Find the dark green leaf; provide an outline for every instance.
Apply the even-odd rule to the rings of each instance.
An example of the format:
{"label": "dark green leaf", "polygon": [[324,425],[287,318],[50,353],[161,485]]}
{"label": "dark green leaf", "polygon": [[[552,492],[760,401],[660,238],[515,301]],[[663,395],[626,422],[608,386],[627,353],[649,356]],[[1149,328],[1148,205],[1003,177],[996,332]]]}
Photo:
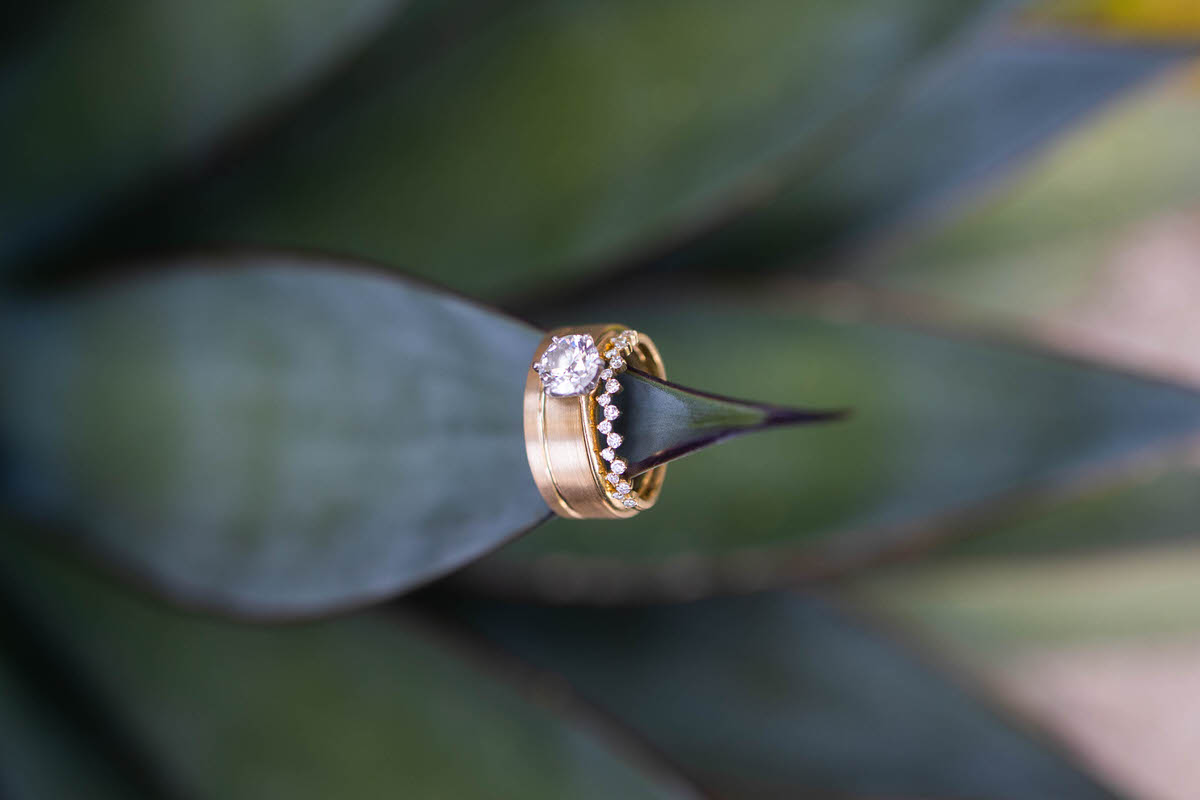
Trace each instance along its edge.
{"label": "dark green leaf", "polygon": [[55,798],[89,797],[98,800],[119,800],[123,798],[144,798],[145,794],[122,774],[111,761],[106,759],[94,740],[84,734],[55,699],[40,693],[28,676],[20,673],[13,663],[11,643],[5,640],[6,649],[0,659],[0,794],[8,800],[51,800]]}
{"label": "dark green leaf", "polygon": [[451,570],[539,521],[548,513],[532,482],[524,452],[521,411],[525,371],[541,333],[521,323],[448,294],[379,273],[344,268],[327,261],[280,255],[248,254],[186,258],[162,273],[11,307],[2,317],[0,431],[8,459],[0,487],[8,505],[75,530],[87,544],[187,602],[264,614],[303,614],[378,599]]}
{"label": "dark green leaf", "polygon": [[569,720],[553,712],[579,712],[569,694],[530,675],[511,682],[486,669],[480,657],[437,637],[404,615],[375,613],[328,622],[268,628],[214,621],[165,610],[66,567],[20,545],[6,532],[0,576],[38,614],[36,622],[70,655],[73,669],[94,683],[185,797],[208,798],[499,798],[694,798],[696,793],[633,747],[615,742],[585,715]]}
{"label": "dark green leaf", "polygon": [[1049,745],[992,713],[985,704],[902,650],[817,599],[787,594],[762,594],[750,597],[635,609],[597,610],[458,603],[449,612],[535,665],[561,673],[585,696],[646,737],[652,744],[723,796],[743,798],[834,796],[1012,798],[1058,800],[1113,797],[1108,791],[1078,771]]}
{"label": "dark green leaf", "polygon": [[629,474],[634,475],[732,437],[779,426],[832,421],[845,417],[845,412],[795,409],[750,402],[695,391],[631,370],[623,391],[614,401],[623,409],[625,439],[621,453],[629,462]]}
{"label": "dark green leaf", "polygon": [[[255,615],[309,614],[367,602],[411,588],[465,563],[548,517],[526,463],[521,406],[525,377],[540,334],[528,326],[440,291],[338,263],[292,255],[244,253],[193,257],[155,266],[169,268],[131,279],[17,302],[0,319],[0,365],[7,380],[0,398],[0,437],[7,461],[0,476],[0,498],[11,508],[73,531],[80,541],[185,602]],[[634,473],[743,432],[828,418],[829,414],[744,403],[642,378],[627,382],[625,432]]]}
{"label": "dark green leaf", "polygon": [[[775,310],[696,302],[668,312],[652,307],[605,308],[598,318],[622,318],[653,336],[673,377],[792,405],[854,408],[847,423],[779,431],[726,444],[673,465],[657,507],[633,519],[614,523],[555,521],[492,556],[473,575],[499,590],[606,601],[747,589],[844,570],[932,541],[931,522],[948,522],[1029,488],[1073,479],[1079,472],[1200,430],[1200,393],[1015,343],[991,342],[963,330],[961,339],[903,326],[905,316],[860,294],[832,292],[821,305],[839,317],[787,310],[778,292]],[[866,322],[888,312],[898,324]]]}
{"label": "dark green leaf", "polygon": [[977,46],[960,48],[929,74],[917,76],[892,98],[890,107],[819,162],[793,176],[767,204],[669,256],[671,267],[760,268],[785,266],[867,242],[903,223],[927,222],[950,215],[962,205],[964,190],[976,189],[1001,176],[1004,169],[1104,103],[1195,54],[1196,46],[1090,41],[1057,36],[996,36]]}
{"label": "dark green leaf", "polygon": [[53,242],[130,189],[156,177],[164,163],[177,167],[202,155],[217,141],[296,95],[369,37],[380,22],[397,12],[401,0],[186,0],[164,4],[150,0],[71,0],[48,12],[0,65],[0,252],[1,265],[24,251]]}
{"label": "dark green leaf", "polygon": [[234,165],[214,184],[169,200],[163,214],[139,218],[112,239],[117,247],[151,238],[174,245],[215,240],[312,247],[375,258],[478,294],[506,294],[560,284],[628,256],[663,246],[773,188],[782,169],[824,143],[832,123],[867,105],[896,73],[940,46],[1005,0],[847,0],[837,3],[794,3],[760,0],[740,4],[736,15],[718,0],[645,3],[546,0],[513,5],[495,21],[477,27],[416,70],[406,63],[357,83],[349,101],[304,116],[253,158]]}

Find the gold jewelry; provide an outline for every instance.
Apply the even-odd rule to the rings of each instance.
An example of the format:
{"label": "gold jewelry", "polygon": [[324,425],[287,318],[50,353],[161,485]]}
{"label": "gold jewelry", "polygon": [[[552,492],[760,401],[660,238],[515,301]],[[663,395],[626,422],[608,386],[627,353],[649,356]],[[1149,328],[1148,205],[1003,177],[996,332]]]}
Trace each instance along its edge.
{"label": "gold jewelry", "polygon": [[630,366],[662,379],[666,373],[657,349],[647,336],[614,324],[558,329],[549,333],[540,343],[529,369],[524,394],[524,427],[527,456],[536,486],[553,513],[567,518],[628,518],[655,504],[665,475],[665,464],[635,476],[627,475],[628,462],[617,454],[624,437],[616,430],[623,413],[613,399],[622,388],[619,376]]}

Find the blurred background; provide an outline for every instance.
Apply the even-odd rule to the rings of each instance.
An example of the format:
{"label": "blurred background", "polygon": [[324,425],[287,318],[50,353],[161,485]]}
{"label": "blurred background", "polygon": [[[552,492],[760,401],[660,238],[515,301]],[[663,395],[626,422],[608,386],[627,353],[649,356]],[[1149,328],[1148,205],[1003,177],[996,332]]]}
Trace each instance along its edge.
{"label": "blurred background", "polygon": [[[1186,0],[806,0],[593,2],[589,0],[66,0],[0,10],[0,244],[0,792],[5,797],[461,797],[1196,798],[1200,790],[1200,1]],[[548,521],[523,461],[519,387],[540,328],[612,319],[652,334],[675,382],[700,390],[789,406],[853,409],[846,423],[765,429],[673,463],[660,505],[626,523]],[[689,433],[762,427],[760,419],[687,418]]]}

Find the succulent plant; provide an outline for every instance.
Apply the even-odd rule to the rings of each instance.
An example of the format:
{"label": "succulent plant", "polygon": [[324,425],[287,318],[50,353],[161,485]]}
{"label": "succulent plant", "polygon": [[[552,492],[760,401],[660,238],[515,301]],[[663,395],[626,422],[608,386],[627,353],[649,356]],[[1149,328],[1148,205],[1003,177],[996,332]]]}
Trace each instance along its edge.
{"label": "succulent plant", "polygon": [[[1176,342],[1127,322],[1137,298],[1115,287],[1110,261],[1132,224],[1200,206],[1199,99],[1192,66],[1200,25],[1183,7],[1123,10],[1099,1],[909,0],[787,3],[353,0],[74,1],[9,16],[0,63],[0,586],[0,794],[6,797],[958,797],[1084,800],[1131,789],[1125,773],[1091,764],[1039,707],[1010,648],[1096,629],[1114,638],[1171,625],[1189,599],[1194,555],[1119,550],[1187,540],[1196,508],[1194,444],[1200,434],[1200,366]],[[631,373],[620,394],[628,475],[677,459],[658,507],[619,523],[552,519],[530,476],[522,438],[521,391],[537,342],[550,326],[615,319],[653,333],[672,381]],[[1177,587],[1169,610],[1137,593],[1146,585]],[[1099,588],[1141,598],[1115,615]]]}

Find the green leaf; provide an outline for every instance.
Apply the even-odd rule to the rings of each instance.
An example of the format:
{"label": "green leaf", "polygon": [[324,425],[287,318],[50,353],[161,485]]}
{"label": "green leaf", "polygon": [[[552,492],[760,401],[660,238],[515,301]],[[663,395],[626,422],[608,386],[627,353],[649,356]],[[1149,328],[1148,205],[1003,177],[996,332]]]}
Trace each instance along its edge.
{"label": "green leaf", "polygon": [[[7,381],[0,398],[0,436],[6,461],[0,471],[0,501],[20,513],[69,530],[77,540],[183,602],[255,616],[307,615],[370,602],[418,585],[468,562],[545,519],[550,514],[534,486],[525,455],[522,408],[525,377],[541,333],[524,324],[440,291],[343,263],[295,255],[244,253],[187,257],[136,278],[13,301],[0,320],[0,364]],[[619,400],[629,414],[618,428],[628,435],[632,474],[742,433],[833,416],[717,397],[643,377],[626,382]]]}
{"label": "green leaf", "polygon": [[403,4],[397,0],[187,0],[165,4],[147,0],[73,0],[48,11],[0,66],[0,175],[0,266],[11,266],[20,254],[55,242],[133,190],[160,177],[164,166],[175,170],[208,154],[213,145],[290,101],[371,36],[375,28]]}
{"label": "green leaf", "polygon": [[0,789],[7,800],[46,800],[50,798],[89,797],[98,800],[114,800],[146,797],[142,789],[120,772],[93,739],[87,735],[52,697],[47,697],[13,663],[12,650],[7,648],[0,658]]}
{"label": "green leaf", "polygon": [[835,152],[795,174],[766,203],[668,256],[672,268],[766,269],[808,264],[833,253],[844,257],[899,229],[951,217],[962,205],[966,193],[986,187],[1017,162],[1103,104],[1194,56],[1198,46],[1096,41],[1053,35],[992,36],[976,46],[956,49],[935,68],[908,81],[869,124],[848,135]]}
{"label": "green leaf", "polygon": [[0,362],[6,382],[0,401],[0,437],[8,450],[0,495],[10,507],[74,530],[84,543],[186,602],[262,615],[305,614],[377,600],[449,571],[541,521],[549,513],[534,486],[526,460],[520,419],[524,378],[539,331],[442,291],[319,259],[265,253],[183,258],[157,274],[14,305],[4,315]]}
{"label": "green leaf", "polygon": [[1029,734],[1028,727],[996,715],[984,701],[822,600],[793,594],[770,593],[677,605],[603,610],[445,601],[446,612],[537,666],[561,673],[584,696],[633,729],[701,782],[727,797],[798,797],[823,796],[1019,798],[1057,800],[1112,797],[1111,793],[1080,772],[1049,743]]}
{"label": "green leaf", "polygon": [[21,546],[6,532],[0,574],[42,628],[71,659],[72,670],[92,683],[171,781],[179,796],[222,798],[375,798],[379,797],[666,798],[696,797],[696,793],[641,751],[604,733],[563,690],[529,675],[503,679],[476,653],[437,636],[402,613],[374,613],[328,622],[257,628],[164,610]]}
{"label": "green leaf", "polygon": [[740,591],[847,570],[936,541],[938,526],[1034,487],[1073,480],[1081,472],[1200,431],[1200,393],[1015,342],[990,341],[968,330],[938,332],[929,319],[888,307],[886,298],[830,290],[812,295],[808,312],[775,293],[772,309],[714,301],[679,304],[669,312],[653,304],[604,310],[596,316],[622,318],[654,337],[673,376],[784,403],[818,407],[854,407],[854,416],[844,424],[779,431],[726,444],[673,465],[656,508],[615,523],[554,521],[471,569],[473,579],[493,590],[600,602],[688,597],[715,591]]}
{"label": "green leaf", "polygon": [[867,107],[898,72],[947,42],[1005,0],[895,0],[885,6],[866,0],[826,3],[747,2],[734,15],[718,0],[602,3],[545,0],[513,5],[416,67],[400,62],[356,81],[341,103],[322,104],[211,184],[157,202],[108,239],[108,245],[234,241],[317,248],[378,259],[478,295],[505,295],[557,285],[603,269],[614,261],[663,247],[774,187],[781,171],[798,159],[822,157],[834,124]]}
{"label": "green leaf", "polygon": [[[1078,322],[1078,309],[1104,290],[1103,280],[1114,271],[1114,253],[1127,246],[1139,223],[1200,204],[1200,164],[1192,131],[1200,127],[1200,100],[1194,68],[1105,114],[1093,124],[1058,143],[1026,176],[993,192],[949,226],[930,232],[887,258],[864,265],[861,277],[898,289],[926,295],[966,308],[1052,323],[1056,321]],[[1144,264],[1129,270],[1143,272],[1156,264]],[[1156,265],[1170,267],[1172,260],[1159,258]]]}
{"label": "green leaf", "polygon": [[736,436],[781,426],[833,421],[843,418],[846,412],[797,409],[745,401],[695,391],[631,369],[620,395],[613,400],[622,410],[625,435],[621,450],[629,465],[628,474],[635,475],[688,454]]}
{"label": "green leaf", "polygon": [[855,597],[919,632],[939,647],[980,668],[999,667],[1032,651],[1120,643],[1151,645],[1172,640],[1193,642],[1200,623],[1200,549],[1192,544],[1133,550],[1112,550],[1081,558],[1041,558],[965,557],[870,571],[851,584]]}

